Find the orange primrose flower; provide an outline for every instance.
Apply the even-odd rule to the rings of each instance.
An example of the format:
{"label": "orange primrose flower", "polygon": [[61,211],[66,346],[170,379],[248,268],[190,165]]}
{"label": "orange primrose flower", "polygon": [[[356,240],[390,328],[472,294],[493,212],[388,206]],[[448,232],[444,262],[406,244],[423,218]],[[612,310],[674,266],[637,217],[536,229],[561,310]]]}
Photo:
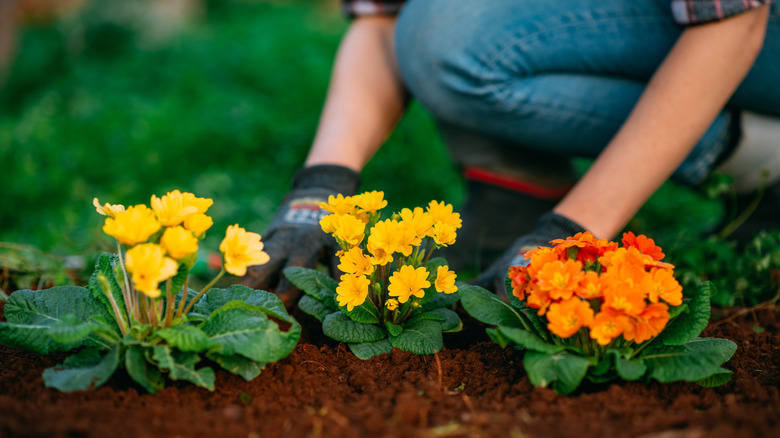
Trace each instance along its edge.
{"label": "orange primrose flower", "polygon": [[587,327],[593,321],[594,313],[588,302],[582,300],[577,297],[551,304],[546,315],[548,322],[547,328],[554,334],[562,338],[567,338],[573,335],[582,327]]}

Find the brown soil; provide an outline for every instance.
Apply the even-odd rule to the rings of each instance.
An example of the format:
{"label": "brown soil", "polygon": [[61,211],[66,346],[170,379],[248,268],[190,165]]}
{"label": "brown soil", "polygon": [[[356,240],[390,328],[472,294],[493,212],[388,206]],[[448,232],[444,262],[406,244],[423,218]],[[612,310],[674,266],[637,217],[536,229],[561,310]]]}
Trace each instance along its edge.
{"label": "brown soil", "polygon": [[330,436],[336,437],[491,436],[588,437],[780,437],[780,310],[775,308],[719,325],[712,324],[703,335],[732,339],[740,346],[735,356],[725,366],[735,373],[729,384],[710,389],[687,383],[662,384],[620,383],[584,387],[571,396],[559,396],[550,390],[532,387],[522,368],[520,351],[504,350],[489,342],[482,328],[471,319],[464,333],[447,335],[445,350],[436,356],[415,356],[398,350],[368,361],[357,360],[346,347],[325,339],[307,315],[294,315],[305,324],[304,338],[289,357],[268,368],[251,383],[218,369],[216,391],[211,392],[178,381],[154,395],[147,394],[120,372],[99,390],[66,394],[43,387],[42,370],[61,361],[62,357],[38,355],[0,347],[0,437],[35,436],[80,437],[195,437],[199,436],[244,437],[282,436],[287,437]]}

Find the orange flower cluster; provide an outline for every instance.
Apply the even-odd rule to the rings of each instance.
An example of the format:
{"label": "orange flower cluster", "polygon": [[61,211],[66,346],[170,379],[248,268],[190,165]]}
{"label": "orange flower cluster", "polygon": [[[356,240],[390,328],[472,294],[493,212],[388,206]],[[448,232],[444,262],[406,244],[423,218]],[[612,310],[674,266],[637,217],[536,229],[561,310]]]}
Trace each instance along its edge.
{"label": "orange flower cluster", "polygon": [[652,239],[629,232],[623,235],[621,247],[615,242],[596,238],[587,231],[565,239],[551,241],[553,248],[541,247],[526,253],[527,266],[514,266],[509,269],[513,295],[547,318],[549,331],[561,338],[569,338],[584,328],[588,330],[589,337],[604,347],[621,335],[625,340],[639,344],[656,336],[663,330],[669,320],[669,307],[682,305],[682,288],[673,275],[673,265],[661,261],[665,255]]}

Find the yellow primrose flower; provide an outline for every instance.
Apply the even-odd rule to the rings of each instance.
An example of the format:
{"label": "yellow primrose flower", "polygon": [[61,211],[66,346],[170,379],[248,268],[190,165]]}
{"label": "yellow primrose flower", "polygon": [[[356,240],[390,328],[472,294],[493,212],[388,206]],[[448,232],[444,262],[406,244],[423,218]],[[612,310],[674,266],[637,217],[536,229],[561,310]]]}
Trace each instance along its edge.
{"label": "yellow primrose flower", "polygon": [[106,218],[103,228],[105,233],[115,238],[121,243],[127,245],[133,245],[147,241],[151,235],[155,233],[160,229],[161,225],[155,218],[154,212],[144,204],[129,207],[124,211],[115,211],[115,216]]}
{"label": "yellow primrose flower", "polygon": [[107,203],[102,207],[97,197],[93,198],[93,199],[93,205],[98,213],[104,216],[111,217],[111,218],[115,217],[116,213],[119,212],[125,211],[125,207],[120,204],[114,204],[114,205]]}
{"label": "yellow primrose flower", "polygon": [[154,195],[151,198],[151,206],[155,213],[159,222],[164,226],[169,227],[181,224],[188,215],[198,212],[199,207],[194,205],[189,205],[185,204],[185,200],[182,194],[178,189],[167,193],[161,199]]}
{"label": "yellow primrose flower", "polygon": [[224,269],[229,273],[236,276],[244,276],[248,266],[260,265],[268,262],[270,258],[268,254],[263,251],[263,245],[260,234],[252,232],[248,232],[237,224],[228,226],[225,237],[220,244],[219,249],[223,253],[224,261]]}
{"label": "yellow primrose flower", "polygon": [[404,265],[390,277],[388,289],[389,295],[393,297],[398,297],[399,303],[405,303],[413,296],[420,298],[424,297],[424,289],[430,287],[431,283],[427,279],[430,273],[423,267],[415,268],[409,265]]}
{"label": "yellow primrose flower", "polygon": [[213,219],[209,216],[205,214],[201,213],[195,213],[188,216],[184,219],[183,225],[186,229],[190,231],[196,236],[202,236],[213,224]]}
{"label": "yellow primrose flower", "polygon": [[371,281],[366,277],[362,275],[345,274],[340,277],[341,281],[336,289],[337,293],[337,301],[340,306],[347,306],[347,311],[352,311],[354,307],[362,305],[365,301],[368,295],[368,289]]}
{"label": "yellow primrose flower", "polygon": [[385,304],[386,308],[391,311],[395,311],[399,306],[399,304],[398,300],[394,299],[388,299]]}
{"label": "yellow primrose flower", "polygon": [[160,244],[167,253],[174,259],[179,260],[197,251],[198,247],[198,239],[194,236],[192,232],[181,226],[167,228],[161,237]]}
{"label": "yellow primrose flower", "polygon": [[462,224],[459,213],[453,213],[453,207],[449,204],[440,203],[434,200],[429,203],[427,210],[433,217],[434,223],[440,221],[450,225],[457,229],[461,228]]}
{"label": "yellow primrose flower", "polygon": [[341,215],[335,214],[330,214],[323,217],[322,218],[319,223],[323,231],[328,234],[333,234],[336,229],[336,225],[338,221],[338,217]]}
{"label": "yellow primrose flower", "polygon": [[350,196],[345,197],[341,194],[336,195],[338,196],[329,195],[327,204],[323,202],[319,204],[319,207],[331,213],[343,215],[344,214],[350,214],[354,212],[356,207],[355,200]]}
{"label": "yellow primrose flower", "polygon": [[181,194],[182,198],[182,202],[184,206],[193,206],[197,208],[196,213],[204,214],[213,203],[213,200],[209,198],[201,198],[197,197],[193,194],[188,192],[184,192]]}
{"label": "yellow primrose flower", "polygon": [[430,213],[426,212],[420,207],[416,207],[413,211],[407,208],[402,209],[400,213],[403,222],[409,223],[415,234],[421,238],[427,236],[431,235],[434,222],[433,217]]}
{"label": "yellow primrose flower", "polygon": [[431,237],[433,237],[435,243],[439,245],[446,246],[450,245],[454,243],[456,239],[456,231],[455,227],[450,224],[439,221],[433,227],[433,231]]}
{"label": "yellow primrose flower", "polygon": [[369,252],[372,256],[372,264],[384,266],[389,263],[393,261],[393,252],[388,252],[385,246],[383,246],[380,244],[373,244],[369,241],[367,248]]}
{"label": "yellow primrose flower", "polygon": [[365,235],[365,223],[353,216],[349,215],[339,215],[335,222],[335,229],[333,233],[334,236],[344,242],[352,246],[358,245],[362,242]]}
{"label": "yellow primrose flower", "polygon": [[140,291],[152,299],[160,296],[159,283],[168,279],[176,275],[178,269],[178,265],[173,259],[164,256],[163,250],[161,246],[153,243],[146,243],[135,246],[127,251],[125,264],[127,271],[131,274],[133,283],[136,290]]}
{"label": "yellow primrose flower", "polygon": [[372,258],[364,254],[362,249],[358,247],[353,247],[340,258],[341,263],[337,266],[342,272],[351,274],[362,275],[371,275],[374,271],[374,266],[372,263]]}
{"label": "yellow primrose flower", "polygon": [[405,221],[399,222],[397,241],[397,245],[396,251],[401,253],[405,256],[410,256],[415,246],[419,246],[421,243],[421,237],[415,231],[413,224]]}
{"label": "yellow primrose flower", "polygon": [[456,276],[455,272],[449,270],[447,265],[437,267],[437,276],[434,282],[437,292],[442,292],[448,294],[456,292],[458,288],[455,286]]}
{"label": "yellow primrose flower", "polygon": [[371,192],[366,192],[353,197],[353,199],[357,207],[369,213],[373,213],[383,208],[387,205],[387,201],[383,199],[384,193],[380,191],[373,191]]}

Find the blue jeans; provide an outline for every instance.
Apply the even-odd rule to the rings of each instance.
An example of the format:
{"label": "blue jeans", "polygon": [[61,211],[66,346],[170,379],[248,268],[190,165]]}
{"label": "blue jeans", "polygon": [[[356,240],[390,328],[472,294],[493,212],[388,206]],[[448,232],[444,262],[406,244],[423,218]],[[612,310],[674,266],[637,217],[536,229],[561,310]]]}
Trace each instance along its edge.
{"label": "blue jeans", "polygon": [[[401,13],[396,26],[396,51],[402,78],[413,95],[443,126],[454,126],[511,150],[512,154],[520,156],[527,152],[566,157],[596,157],[622,125],[651,77],[684,29],[672,19],[669,0],[410,0]],[[704,179],[718,159],[736,142],[738,135],[738,108],[780,116],[780,5],[774,4],[772,10],[765,45],[754,66],[734,95],[728,107],[718,116],[674,175],[675,180],[694,185]]]}

